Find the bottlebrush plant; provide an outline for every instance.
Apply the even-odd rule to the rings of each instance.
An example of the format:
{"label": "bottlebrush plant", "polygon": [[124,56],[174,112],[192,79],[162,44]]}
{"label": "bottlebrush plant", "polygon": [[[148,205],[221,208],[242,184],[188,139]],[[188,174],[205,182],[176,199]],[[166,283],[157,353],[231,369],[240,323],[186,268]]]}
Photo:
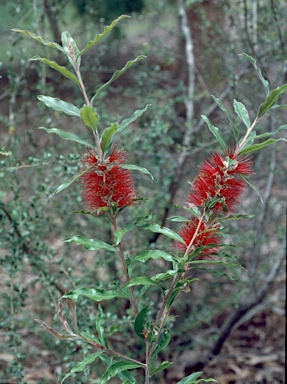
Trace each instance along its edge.
{"label": "bottlebrush plant", "polygon": [[[115,20],[81,50],[67,31],[62,34],[62,45],[48,41],[30,31],[14,29],[49,47],[56,49],[67,58],[74,72],[46,58],[36,57],[32,58],[49,66],[76,83],[84,99],[84,104],[81,108],[60,99],[42,95],[38,97],[46,106],[80,119],[83,124],[91,130],[93,139],[90,143],[78,135],[55,128],[43,128],[49,133],[54,133],[63,139],[78,143],[87,148],[81,159],[82,169],[72,180],[59,186],[54,192],[58,193],[78,181],[82,186],[85,213],[106,218],[110,221],[113,237],[109,243],[96,239],[90,239],[80,235],[73,235],[64,241],[79,244],[90,250],[101,250],[119,255],[122,265],[125,281],[124,285],[114,284],[111,289],[104,290],[97,287],[68,290],[58,301],[58,314],[65,333],[58,332],[42,320],[37,320],[46,330],[59,339],[80,340],[96,348],[96,352],[77,363],[63,378],[62,383],[69,377],[84,370],[87,366],[99,359],[106,364],[107,368],[96,382],[103,384],[109,382],[111,378],[117,377],[125,384],[138,383],[140,376],[145,384],[150,383],[153,376],[170,366],[172,362],[159,360],[159,352],[168,347],[171,337],[167,324],[167,318],[173,304],[182,291],[186,291],[194,279],[188,274],[189,270],[208,264],[229,266],[234,264],[226,262],[220,251],[224,246],[222,234],[222,220],[248,218],[248,216],[235,213],[245,189],[249,187],[256,189],[249,181],[249,177],[253,175],[251,154],[279,141],[284,138],[275,139],[271,136],[287,128],[284,124],[274,131],[256,135],[255,126],[268,110],[277,107],[276,103],[280,96],[287,91],[287,83],[270,92],[268,83],[263,77],[253,58],[244,53],[243,56],[252,63],[266,92],[266,99],[260,106],[255,120],[251,123],[244,104],[235,100],[234,108],[241,124],[245,125],[246,129],[243,135],[231,121],[229,114],[220,100],[214,97],[215,101],[226,116],[234,135],[234,143],[228,145],[218,128],[214,126],[206,116],[202,117],[222,148],[222,153],[214,152],[202,164],[188,194],[185,210],[189,212],[190,218],[175,216],[171,220],[184,224],[176,231],[153,222],[151,216],[138,217],[123,227],[119,227],[118,218],[123,210],[139,202],[131,171],[139,171],[151,176],[148,170],[129,163],[126,152],[113,144],[115,135],[119,136],[122,131],[148,109],[148,105],[121,122],[115,122],[105,129],[101,128],[101,118],[96,109],[98,95],[135,63],[145,57],[139,56],[114,73],[108,82],[102,85],[91,98],[87,94],[82,78],[80,68],[83,54],[100,42],[126,15]],[[145,352],[141,359],[137,359],[111,347],[109,339],[113,332],[119,331],[117,326],[107,334],[103,323],[104,311],[99,303],[96,323],[94,331],[79,329],[77,322],[76,302],[82,295],[98,303],[110,300],[123,300],[130,304],[125,306],[131,317],[134,333],[139,338],[135,350],[144,345]],[[135,227],[161,234],[166,240],[168,252],[152,247],[136,255],[130,255],[128,246],[124,238],[127,233],[133,231]],[[170,268],[155,276],[137,275],[137,265],[153,260],[162,259],[170,264]],[[196,372],[180,380],[177,384],[189,384],[203,382],[217,382],[213,379],[200,379],[201,372]],[[150,286],[160,291],[163,300],[159,303],[144,304]],[[65,303],[69,308],[71,323],[65,317],[63,307]],[[139,293],[134,287],[141,287]]]}

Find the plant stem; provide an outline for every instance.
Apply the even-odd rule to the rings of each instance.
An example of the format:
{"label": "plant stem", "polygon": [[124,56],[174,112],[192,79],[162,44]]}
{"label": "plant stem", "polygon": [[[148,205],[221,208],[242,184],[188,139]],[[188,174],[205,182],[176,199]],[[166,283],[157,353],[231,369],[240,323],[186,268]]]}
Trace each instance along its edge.
{"label": "plant stem", "polygon": [[[126,282],[127,284],[130,280],[129,273],[125,258],[125,256],[123,250],[122,243],[121,241],[118,245],[119,247],[119,251],[124,270]],[[136,315],[138,315],[139,312],[138,308],[138,304],[136,300],[133,292],[132,287],[129,287],[129,291],[131,296],[131,303],[133,310]],[[115,233],[118,230],[116,221],[116,217],[113,212],[112,207],[110,209],[110,214],[112,219],[113,229]]]}
{"label": "plant stem", "polygon": [[247,131],[242,141],[241,142],[237,147],[234,153],[234,157],[237,157],[240,151],[240,150],[244,145],[247,141],[250,134],[254,128],[257,123],[259,119],[257,117]]}

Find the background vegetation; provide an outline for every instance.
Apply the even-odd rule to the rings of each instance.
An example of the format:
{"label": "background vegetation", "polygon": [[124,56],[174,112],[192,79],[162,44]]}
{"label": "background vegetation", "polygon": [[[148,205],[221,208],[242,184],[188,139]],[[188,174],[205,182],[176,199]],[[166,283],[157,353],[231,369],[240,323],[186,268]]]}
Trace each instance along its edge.
{"label": "background vegetation", "polygon": [[[146,199],[133,209],[144,214],[153,213],[153,217],[165,224],[168,217],[177,214],[176,205],[183,205],[188,189],[187,182],[193,178],[201,161],[214,150],[219,150],[200,116],[204,114],[223,130],[226,140],[231,143],[232,139],[223,114],[211,96],[219,97],[232,116],[233,98],[243,102],[254,116],[264,96],[262,86],[252,66],[238,54],[245,52],[253,56],[272,89],[287,82],[286,41],[287,33],[286,26],[287,8],[284,0],[245,0],[185,1],[189,26],[187,36],[179,12],[181,2],[141,0],[135,1],[103,1],[21,0],[13,3],[6,1],[1,3],[0,59],[2,63],[0,118],[0,208],[1,306],[0,383],[58,383],[74,361],[81,360],[88,347],[79,343],[59,342],[41,330],[34,319],[39,318],[56,325],[55,306],[58,292],[63,293],[65,289],[101,284],[121,278],[118,266],[111,256],[104,267],[101,261],[109,255],[85,251],[62,240],[72,234],[85,232],[86,237],[93,236],[95,228],[101,233],[98,238],[109,240],[109,227],[98,226],[95,218],[70,213],[83,207],[79,183],[55,196],[53,192],[63,182],[70,179],[78,170],[82,148],[72,147],[37,127],[41,126],[62,128],[76,133],[81,127],[75,125],[72,117],[60,115],[45,107],[36,99],[39,93],[75,102],[78,96],[75,88],[61,76],[29,58],[38,54],[46,58],[48,49],[11,32],[11,28],[27,29],[58,43],[62,31],[68,30],[80,46],[100,32],[113,19],[123,13],[131,15],[112,36],[88,54],[85,60],[84,79],[90,92],[109,79],[112,73],[140,54],[148,56],[115,82],[105,95],[108,105],[100,101],[96,108],[104,112],[107,124],[130,115],[132,111],[151,104],[147,112],[126,131],[125,149],[129,150],[131,163],[148,168],[155,177],[154,182],[141,174],[136,176],[139,194]],[[286,147],[284,143],[275,147],[271,146],[254,156],[255,184],[263,198],[263,204],[253,189],[247,191],[242,205],[245,213],[255,215],[252,220],[235,222],[225,229],[238,247],[234,251],[246,269],[238,271],[217,271],[217,276],[205,270],[195,272],[200,281],[181,297],[169,320],[174,337],[165,357],[176,362],[158,382],[171,384],[199,367],[207,377],[213,377],[220,383],[283,383],[284,366],[285,272],[283,267],[286,218]],[[122,339],[115,334],[114,343],[128,349],[133,345],[133,338],[126,319],[121,317],[122,310],[116,302],[107,310],[106,326],[121,325],[126,337]],[[140,236],[130,239],[130,253],[151,243],[164,248],[163,239],[140,232]],[[286,123],[286,110],[282,109],[262,120],[259,129],[266,132]],[[96,315],[94,306],[83,298],[81,305],[83,309],[79,323],[92,330]],[[93,382],[88,377],[95,378],[100,367],[92,367],[91,371],[70,379],[71,383]],[[128,222],[134,212],[128,210],[124,219]],[[187,59],[189,54],[194,61],[194,66]]]}

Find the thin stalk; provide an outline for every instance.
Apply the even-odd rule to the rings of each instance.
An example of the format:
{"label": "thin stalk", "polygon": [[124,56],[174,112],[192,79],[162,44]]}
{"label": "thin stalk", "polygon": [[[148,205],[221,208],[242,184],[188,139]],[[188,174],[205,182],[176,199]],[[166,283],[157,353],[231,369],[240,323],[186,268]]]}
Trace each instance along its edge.
{"label": "thin stalk", "polygon": [[237,147],[234,153],[234,157],[237,157],[240,151],[240,150],[244,145],[247,141],[250,134],[254,128],[257,123],[259,119],[257,117],[247,131],[242,141],[241,142]]}
{"label": "thin stalk", "polygon": [[149,384],[150,382],[150,356],[151,358],[149,351],[149,342],[147,338],[146,341],[146,355],[145,378],[145,384]]}
{"label": "thin stalk", "polygon": [[[130,280],[128,268],[126,262],[124,253],[122,245],[122,241],[118,244],[119,248],[119,252],[124,270],[126,283],[128,283]],[[132,287],[129,287],[129,290],[131,298],[131,303],[133,310],[136,315],[139,313],[137,300],[136,300],[133,292]],[[116,219],[111,207],[110,211],[113,227],[114,232],[118,231]]]}

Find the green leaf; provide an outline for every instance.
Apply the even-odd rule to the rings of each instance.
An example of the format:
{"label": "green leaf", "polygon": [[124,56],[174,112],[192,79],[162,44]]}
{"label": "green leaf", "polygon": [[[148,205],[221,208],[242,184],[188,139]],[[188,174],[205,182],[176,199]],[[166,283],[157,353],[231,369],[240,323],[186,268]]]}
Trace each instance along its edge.
{"label": "green leaf", "polygon": [[234,109],[238,116],[244,123],[248,130],[249,127],[250,129],[250,121],[247,109],[246,108],[243,103],[239,102],[234,99],[233,104],[234,105]]}
{"label": "green leaf", "polygon": [[131,61],[128,61],[124,67],[120,70],[118,70],[112,75],[111,79],[100,87],[92,98],[91,102],[92,101],[93,102],[96,97],[103,91],[112,83],[129,68],[135,63],[138,61],[143,59],[147,57],[146,56],[140,55],[135,59]]}
{"label": "green leaf", "polygon": [[83,50],[80,51],[77,56],[79,57],[80,56],[95,45],[107,35],[118,23],[121,19],[126,18],[130,18],[130,16],[125,15],[121,15],[121,16],[113,21],[110,25],[105,27],[103,33],[97,35],[94,40],[90,41]]}
{"label": "green leaf", "polygon": [[45,105],[58,111],[66,113],[68,115],[80,117],[80,109],[70,103],[68,103],[60,99],[47,96],[39,95],[38,95],[37,99],[45,103]]}
{"label": "green leaf", "polygon": [[143,333],[145,326],[146,321],[149,310],[150,304],[147,305],[147,306],[140,311],[135,320],[134,327],[134,329],[138,336],[142,339],[144,339],[144,335]]}
{"label": "green leaf", "polygon": [[105,346],[107,349],[107,339],[104,334],[104,329],[103,325],[104,317],[103,310],[101,306],[102,305],[98,305],[98,314],[96,318],[96,328],[98,335],[99,340],[101,345]]}
{"label": "green leaf", "polygon": [[219,143],[227,154],[228,151],[228,147],[225,141],[221,135],[218,128],[212,125],[210,121],[207,116],[202,115],[201,116],[203,119],[207,124],[210,130],[214,136],[215,136]]}
{"label": "green leaf", "polygon": [[54,61],[51,61],[45,58],[41,58],[38,56],[36,56],[32,58],[29,60],[36,61],[40,61],[46,64],[74,82],[79,86],[80,86],[79,80],[78,80],[76,76],[65,67],[60,65]]}
{"label": "green leaf", "polygon": [[119,290],[112,290],[106,291],[102,289],[86,288],[80,288],[82,289],[77,289],[69,292],[62,296],[62,298],[66,298],[74,300],[77,300],[79,296],[82,296],[87,297],[97,302],[99,302],[103,300],[110,300],[114,298],[121,298],[128,299],[130,298],[128,290],[122,289],[118,291]]}
{"label": "green leaf", "polygon": [[18,32],[26,35],[43,44],[44,45],[54,48],[64,53],[66,53],[62,46],[56,43],[52,42],[50,42],[46,40],[40,36],[38,36],[32,32],[26,30],[22,30],[17,28],[11,30],[17,32]]}
{"label": "green leaf", "polygon": [[257,194],[259,197],[262,203],[263,203],[263,199],[260,193],[255,185],[251,183],[247,177],[245,175],[241,174],[238,176],[243,179]]}
{"label": "green leaf", "polygon": [[69,377],[73,375],[75,373],[82,372],[86,367],[88,365],[94,362],[103,352],[101,351],[99,352],[97,352],[89,356],[88,356],[80,362],[79,362],[71,369],[69,373],[65,375],[61,382],[61,384]]}
{"label": "green leaf", "polygon": [[131,117],[125,119],[118,125],[117,132],[119,132],[125,129],[129,124],[133,122],[139,117],[147,110],[150,105],[149,103],[146,107],[140,110],[136,110],[132,115]]}
{"label": "green leaf", "polygon": [[258,135],[257,134],[256,139],[259,139],[274,135],[275,134],[276,134],[281,131],[287,129],[287,124],[280,126],[276,131],[272,132],[267,132],[260,135]]}
{"label": "green leaf", "polygon": [[[158,367],[156,369],[152,369],[154,368],[154,365],[157,359],[158,353],[165,348],[166,348],[170,341],[171,339],[170,331],[166,330],[162,333],[161,333],[159,341],[158,341],[151,358],[150,364],[151,368],[151,376],[157,372],[159,372],[162,369],[159,370],[158,369],[164,362]],[[163,370],[164,369],[168,366],[166,366],[162,368]]]}
{"label": "green leaf", "polygon": [[287,84],[285,84],[281,86],[272,91],[268,97],[266,99],[264,103],[262,103],[257,114],[257,119],[258,119],[264,115],[275,103],[283,93],[287,92]]}
{"label": "green leaf", "polygon": [[83,123],[92,130],[94,131],[97,129],[98,121],[98,116],[93,107],[85,105],[85,106],[82,107],[80,111],[80,116],[82,120]]}
{"label": "green leaf", "polygon": [[149,215],[147,216],[142,216],[138,217],[134,220],[126,225],[126,226],[119,230],[115,231],[115,245],[118,245],[121,241],[124,235],[128,232],[132,230],[133,230],[134,226],[138,225],[138,224],[151,220],[152,216],[153,215]]}
{"label": "green leaf", "polygon": [[196,384],[202,382],[213,382],[217,383],[217,381],[213,379],[201,379],[197,380],[202,373],[203,372],[196,372],[186,377],[178,382],[176,383],[179,384]]}
{"label": "green leaf", "polygon": [[263,85],[267,96],[268,96],[269,92],[269,85],[268,81],[264,78],[260,69],[261,68],[258,68],[256,64],[256,60],[252,57],[248,55],[245,53],[244,53],[239,56],[242,56],[248,59],[253,65]]}
{"label": "green leaf", "polygon": [[105,384],[113,377],[124,371],[140,368],[143,366],[139,364],[131,361],[121,361],[119,362],[114,363],[109,367],[108,367],[104,374],[101,378],[99,382],[99,384]]}
{"label": "green leaf", "polygon": [[114,122],[116,123],[112,123],[110,127],[106,128],[103,133],[101,140],[101,148],[104,153],[108,148],[112,140],[114,133],[117,131],[118,123]]}
{"label": "green leaf", "polygon": [[64,241],[65,242],[74,242],[79,245],[83,245],[86,249],[91,250],[95,250],[104,249],[108,251],[115,252],[115,248],[113,246],[106,243],[102,241],[94,239],[89,239],[82,236],[74,235],[74,236],[66,238]]}
{"label": "green leaf", "polygon": [[176,222],[186,222],[190,221],[190,220],[184,217],[180,216],[172,216],[174,217],[169,217],[168,220]]}
{"label": "green leaf", "polygon": [[147,286],[155,286],[161,289],[161,288],[157,283],[147,276],[140,276],[132,279],[127,283],[124,286],[124,288],[128,288],[134,286],[142,285]]}
{"label": "green leaf", "polygon": [[172,270],[167,270],[166,272],[162,273],[160,273],[152,277],[152,280],[157,281],[155,282],[164,281],[172,277],[178,273],[180,271]]}
{"label": "green leaf", "polygon": [[151,376],[152,376],[157,373],[167,368],[173,364],[172,362],[164,361],[159,365],[159,366],[151,371]]}
{"label": "green leaf", "polygon": [[231,219],[237,220],[244,219],[249,219],[254,217],[255,215],[236,214],[232,214],[222,217],[217,218],[217,221],[221,221]]}
{"label": "green leaf", "polygon": [[120,166],[125,169],[132,170],[136,170],[141,172],[147,174],[154,180],[154,179],[151,173],[145,168],[130,164],[121,164]]}
{"label": "green leaf", "polygon": [[[61,38],[63,47],[66,52],[66,53],[71,64],[74,68],[76,70],[80,67],[81,61],[81,57],[76,58],[78,56],[79,52],[79,50],[75,42],[69,32],[65,31],[62,34]],[[74,52],[75,57],[76,61],[78,68],[76,68],[76,66],[72,57],[71,56],[70,48],[69,47],[69,42]]]}
{"label": "green leaf", "polygon": [[224,112],[226,116],[230,126],[233,130],[235,138],[237,139],[239,133],[237,128],[233,123],[231,119],[228,111],[224,106],[221,100],[220,99],[215,97],[216,96],[211,95],[214,100],[218,105],[223,112]]}
{"label": "green leaf", "polygon": [[263,142],[258,144],[254,144],[242,149],[239,153],[239,155],[241,155],[253,152],[259,150],[260,150],[265,147],[269,145],[273,144],[279,141],[287,141],[287,139],[283,138],[278,138],[280,139],[269,139]]}
{"label": "green leaf", "polygon": [[160,258],[170,262],[174,262],[175,260],[175,258],[171,255],[161,250],[154,249],[152,250],[147,250],[143,251],[138,255],[133,258],[128,265],[131,265],[137,262],[141,262],[144,263],[148,261],[150,259],[158,259]]}
{"label": "green leaf", "polygon": [[75,134],[63,131],[57,128],[51,128],[39,127],[39,129],[44,129],[46,132],[51,133],[55,133],[63,139],[66,140],[70,140],[78,143],[88,147],[94,148],[94,146],[89,143],[85,140],[81,138]]}
{"label": "green leaf", "polygon": [[89,167],[89,168],[78,174],[69,181],[60,185],[55,191],[54,194],[56,194],[60,192],[71,185],[74,182],[91,169],[92,169],[94,165],[93,165]]}
{"label": "green leaf", "polygon": [[141,225],[142,228],[146,230],[149,230],[155,233],[160,233],[172,239],[180,242],[184,244],[185,244],[184,240],[182,239],[180,235],[177,234],[177,233],[170,229],[169,228],[160,226],[159,224],[154,223],[152,224],[147,224]]}

